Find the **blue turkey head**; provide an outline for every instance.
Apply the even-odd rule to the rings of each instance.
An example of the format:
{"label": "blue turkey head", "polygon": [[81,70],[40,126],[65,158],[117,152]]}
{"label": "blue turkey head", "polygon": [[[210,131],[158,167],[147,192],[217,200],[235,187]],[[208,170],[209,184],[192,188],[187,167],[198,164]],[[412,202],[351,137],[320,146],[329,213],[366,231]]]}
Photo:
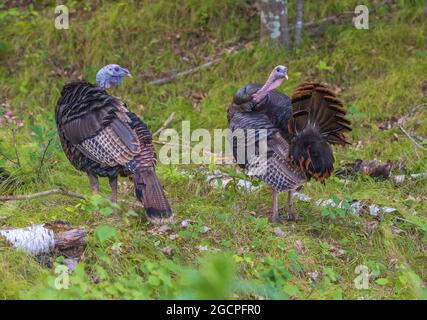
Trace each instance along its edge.
{"label": "blue turkey head", "polygon": [[132,77],[128,69],[123,68],[116,64],[110,64],[105,66],[99,70],[96,76],[96,82],[99,87],[106,89],[112,87],[110,86],[119,85],[122,81],[125,76]]}

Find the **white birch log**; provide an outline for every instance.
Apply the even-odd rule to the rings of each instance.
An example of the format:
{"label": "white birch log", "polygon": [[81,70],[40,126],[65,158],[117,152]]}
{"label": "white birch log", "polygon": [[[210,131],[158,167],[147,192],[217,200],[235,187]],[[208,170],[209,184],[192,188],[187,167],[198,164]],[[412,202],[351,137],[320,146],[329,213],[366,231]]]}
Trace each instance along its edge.
{"label": "white birch log", "polygon": [[3,238],[7,243],[20,250],[32,255],[46,254],[55,251],[59,254],[68,256],[73,252],[81,251],[86,241],[86,231],[82,228],[64,230],[52,228],[53,224],[40,224],[23,228],[9,229],[0,229],[0,239]]}

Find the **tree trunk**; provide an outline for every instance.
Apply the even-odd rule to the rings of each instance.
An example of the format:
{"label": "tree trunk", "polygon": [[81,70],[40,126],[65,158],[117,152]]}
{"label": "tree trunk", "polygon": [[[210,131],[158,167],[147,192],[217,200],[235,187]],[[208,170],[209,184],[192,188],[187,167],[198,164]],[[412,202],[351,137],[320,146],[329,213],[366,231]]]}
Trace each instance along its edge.
{"label": "tree trunk", "polygon": [[271,41],[278,44],[283,45],[288,48],[291,48],[288,29],[287,2],[287,0],[261,0],[260,3],[261,31],[261,41]]}
{"label": "tree trunk", "polygon": [[283,0],[283,12],[282,10],[280,14],[280,18],[282,29],[282,33],[281,31],[282,37],[282,42],[289,51],[292,47],[289,35],[288,13],[288,2],[287,0]]}
{"label": "tree trunk", "polygon": [[296,15],[295,34],[295,49],[299,48],[301,41],[302,32],[303,20],[303,11],[304,1],[302,0],[297,0],[296,9]]}

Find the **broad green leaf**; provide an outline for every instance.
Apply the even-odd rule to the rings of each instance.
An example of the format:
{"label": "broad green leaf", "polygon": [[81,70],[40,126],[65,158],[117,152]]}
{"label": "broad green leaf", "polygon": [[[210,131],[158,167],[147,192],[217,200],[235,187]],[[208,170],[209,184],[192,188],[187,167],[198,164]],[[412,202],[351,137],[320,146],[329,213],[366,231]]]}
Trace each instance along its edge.
{"label": "broad green leaf", "polygon": [[102,225],[98,227],[97,227],[95,231],[95,234],[99,241],[103,242],[116,236],[117,233],[115,228],[113,226],[107,225]]}
{"label": "broad green leaf", "polygon": [[389,282],[389,280],[385,278],[380,278],[375,281],[378,285],[379,285],[383,286],[388,284]]}

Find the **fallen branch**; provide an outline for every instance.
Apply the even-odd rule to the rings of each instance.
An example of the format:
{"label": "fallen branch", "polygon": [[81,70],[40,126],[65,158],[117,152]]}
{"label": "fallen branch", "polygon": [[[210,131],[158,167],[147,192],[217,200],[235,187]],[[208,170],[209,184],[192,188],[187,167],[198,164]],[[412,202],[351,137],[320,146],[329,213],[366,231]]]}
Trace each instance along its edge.
{"label": "fallen branch", "polygon": [[427,103],[422,103],[418,105],[416,105],[413,107],[411,109],[407,114],[400,119],[400,125],[403,125],[406,120],[411,117],[415,115],[418,110],[424,107],[427,107]]}
{"label": "fallen branch", "polygon": [[408,113],[407,115],[402,117],[399,122],[399,127],[402,132],[419,148],[425,150],[423,151],[427,151],[427,148],[422,145],[417,141],[414,138],[409,132],[404,129],[403,125],[408,118],[414,116],[415,114],[420,108],[425,107],[427,106],[427,103],[423,103],[413,107]]}
{"label": "fallen branch", "polygon": [[56,188],[58,189],[54,189],[40,192],[31,194],[17,195],[0,196],[0,201],[8,201],[21,200],[25,200],[39,198],[48,196],[54,194],[59,194],[81,199],[87,199],[87,197],[81,194],[66,190],[67,189],[60,188]]}
{"label": "fallen branch", "polygon": [[375,160],[365,160],[357,159],[356,161],[346,164],[342,167],[337,169],[335,173],[338,176],[342,178],[355,175],[356,173],[360,173],[366,175],[376,178],[385,178],[385,179],[389,178],[393,169],[394,165],[393,161],[388,161],[385,163]]}
{"label": "fallen branch", "polygon": [[212,65],[216,64],[220,62],[222,58],[217,58],[215,59],[210,61],[199,66],[191,68],[187,70],[162,78],[148,82],[152,85],[162,85],[168,83],[169,83],[180,77],[195,73],[201,69],[206,68]]}
{"label": "fallen branch", "polygon": [[4,238],[5,241],[18,249],[33,255],[38,255],[48,253],[54,253],[69,257],[80,257],[83,252],[84,245],[86,244],[86,237],[87,233],[84,227],[72,228],[66,223],[59,221],[40,225],[34,225],[24,228],[8,229],[0,230],[0,237]]}
{"label": "fallen branch", "polygon": [[[35,193],[32,194],[16,195],[0,196],[0,201],[11,201],[28,200],[38,198],[46,197],[46,196],[58,194],[80,199],[85,200],[89,200],[89,197],[79,193],[74,192],[61,188],[56,188],[58,189],[53,189]],[[140,203],[122,199],[117,201],[123,203],[136,207],[140,207],[143,205]]]}
{"label": "fallen branch", "polygon": [[397,175],[392,177],[394,182],[397,184],[400,184],[405,182],[405,180],[409,179],[414,181],[420,179],[427,177],[427,172],[423,172],[423,173],[414,174],[410,174],[408,177],[404,175]]}
{"label": "fallen branch", "polygon": [[416,146],[424,150],[425,151],[427,151],[427,148],[418,143],[414,138],[414,137],[411,136],[408,131],[405,130],[402,125],[399,125],[400,130],[413,142]]}
{"label": "fallen branch", "polygon": [[172,112],[159,129],[153,133],[153,136],[157,136],[160,135],[161,132],[168,127],[169,124],[173,121],[175,114],[175,112]]}

